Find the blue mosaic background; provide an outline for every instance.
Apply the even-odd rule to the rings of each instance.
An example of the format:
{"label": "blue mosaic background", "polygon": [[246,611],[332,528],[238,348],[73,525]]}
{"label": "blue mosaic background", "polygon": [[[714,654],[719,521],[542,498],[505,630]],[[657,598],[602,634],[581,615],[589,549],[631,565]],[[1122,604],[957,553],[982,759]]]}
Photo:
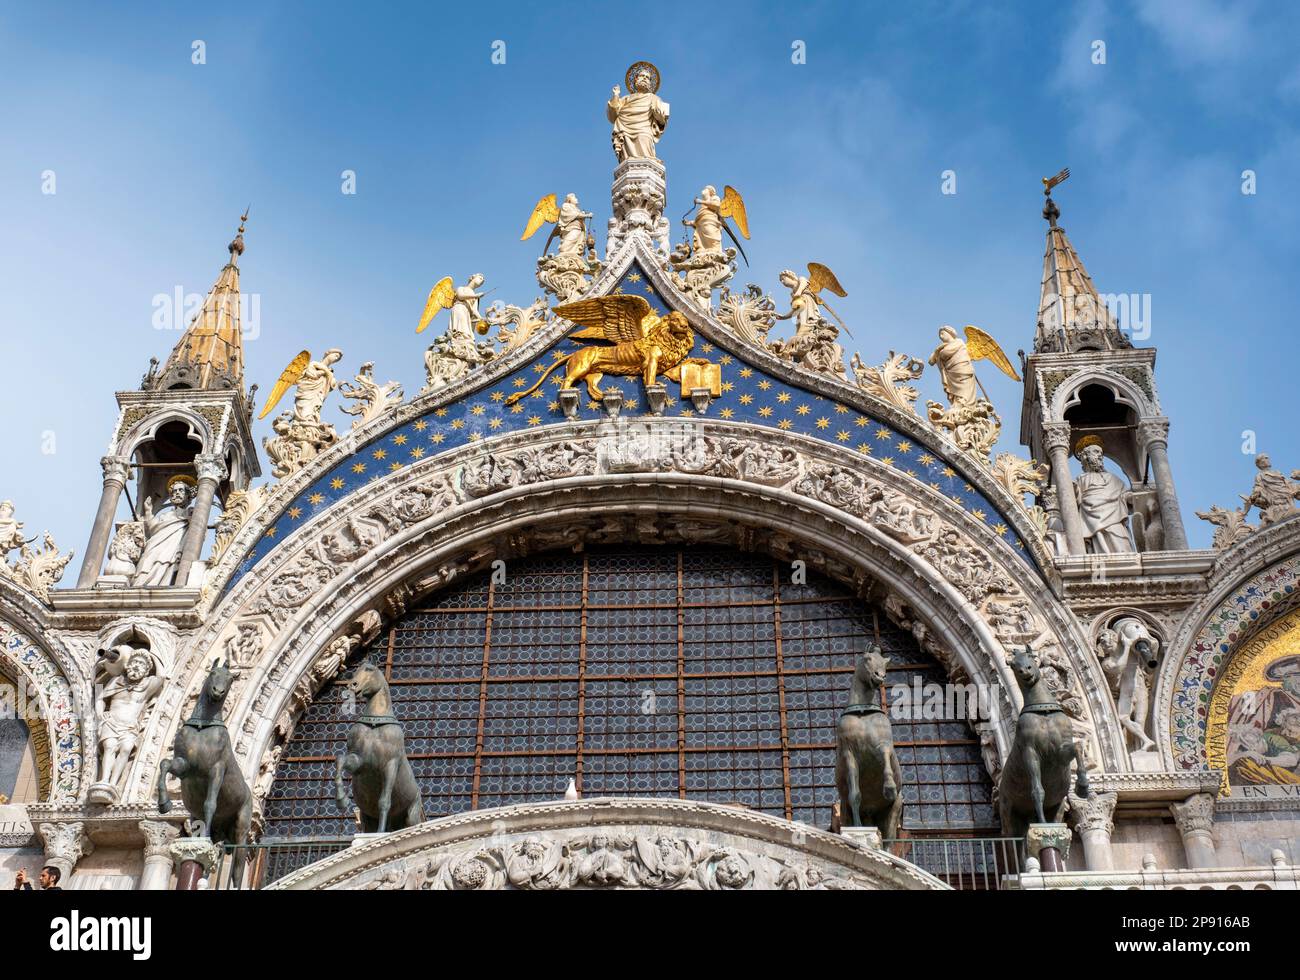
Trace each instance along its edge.
{"label": "blue mosaic background", "polygon": [[[556,394],[563,380],[563,370],[558,368],[536,392],[512,406],[505,405],[507,396],[530,387],[552,362],[568,355],[585,342],[565,338],[528,366],[467,397],[409,421],[365,445],[302,491],[281,513],[237,569],[226,591],[297,527],[365,485],[427,457],[506,432],[564,421]],[[741,356],[698,338],[691,356],[705,356],[722,366],[723,395],[710,406],[708,416],[800,433],[868,455],[939,491],[1005,539],[1034,568],[1037,564],[1005,517],[938,452],[871,415],[777,379],[748,364]],[[672,309],[634,263],[619,281],[613,292],[642,294],[660,316]],[[632,416],[646,409],[641,379],[606,376],[602,388],[623,390],[625,415]],[[692,417],[696,414],[689,399],[674,398],[679,386],[669,384],[665,417]],[[604,417],[598,402],[587,400],[585,387],[578,385],[584,396],[578,415],[586,420]]]}

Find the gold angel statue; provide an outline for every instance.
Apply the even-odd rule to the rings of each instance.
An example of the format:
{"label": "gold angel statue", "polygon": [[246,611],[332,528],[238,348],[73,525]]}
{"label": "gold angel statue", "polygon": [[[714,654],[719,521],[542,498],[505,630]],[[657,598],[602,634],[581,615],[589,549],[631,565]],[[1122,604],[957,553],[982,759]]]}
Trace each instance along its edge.
{"label": "gold angel statue", "polygon": [[723,195],[720,199],[713,184],[702,188],[700,196],[693,200],[698,209],[694,218],[684,218],[682,224],[694,229],[692,252],[696,254],[709,251],[722,251],[722,235],[724,231],[736,245],[748,265],[747,257],[738,238],[727,222],[728,217],[734,221],[741,235],[748,241],[750,237],[746,210],[743,198],[737,190],[729,185],[725,186]]}
{"label": "gold angel statue", "polygon": [[940,343],[929,359],[929,363],[939,368],[942,384],[952,406],[973,405],[981,393],[987,402],[988,397],[975,374],[973,362],[984,359],[989,360],[1015,381],[1021,380],[1010,360],[993,338],[978,327],[966,325],[964,341],[952,327],[945,325],[939,331]]}
{"label": "gold angel statue", "polygon": [[421,333],[442,309],[451,309],[451,320],[448,332],[454,342],[463,341],[473,344],[473,331],[485,336],[490,328],[479,312],[479,301],[487,294],[475,292],[486,281],[481,273],[471,275],[464,286],[455,287],[451,276],[445,277],[436,283],[430,292],[416,332]]}
{"label": "gold angel statue", "polygon": [[555,308],[556,314],[584,328],[569,335],[579,339],[603,339],[613,346],[585,346],[550,366],[531,388],[512,394],[505,403],[512,404],[530,395],[542,385],[550,374],[562,365],[566,368],[562,388],[573,388],[584,381],[592,400],[603,400],[600,382],[605,374],[640,377],[647,386],[654,384],[660,374],[680,383],[680,369],[684,363],[708,363],[703,359],[692,359],[687,357],[694,344],[694,334],[683,314],[674,310],[664,317],[657,315],[644,297],[633,295],[610,295],[565,304]]}
{"label": "gold angel statue", "polygon": [[815,332],[822,319],[818,307],[824,307],[848,334],[847,327],[831,307],[821,297],[822,290],[827,290],[841,297],[846,297],[847,293],[829,268],[819,263],[811,262],[807,265],[808,277],[800,276],[791,270],[783,270],[779,276],[780,282],[791,290],[791,308],[786,314],[776,316],[777,320],[796,319],[796,339],[808,337]]}
{"label": "gold angel statue", "polygon": [[587,246],[589,234],[585,223],[594,217],[592,213],[581,210],[577,196],[571,193],[565,196],[563,204],[557,205],[557,195],[549,194],[540,199],[534,208],[520,240],[527,240],[545,224],[554,224],[543,251],[544,255],[552,242],[558,235],[560,239],[558,254],[562,256],[582,257]]}
{"label": "gold angel statue", "polygon": [[331,367],[341,359],[342,355],[339,349],[328,349],[319,361],[313,360],[309,351],[303,349],[290,363],[280,375],[259,415],[259,419],[264,419],[273,410],[290,386],[296,388],[293,415],[296,421],[310,423],[320,423],[322,406],[328,394],[337,388],[338,384]]}

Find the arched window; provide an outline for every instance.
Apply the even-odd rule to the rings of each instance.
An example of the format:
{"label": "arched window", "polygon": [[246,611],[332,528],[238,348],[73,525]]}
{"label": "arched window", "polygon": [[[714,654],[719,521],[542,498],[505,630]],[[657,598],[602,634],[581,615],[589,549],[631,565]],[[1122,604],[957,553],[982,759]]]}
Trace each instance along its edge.
{"label": "arched window", "polygon": [[44,726],[29,709],[30,701],[20,696],[20,687],[6,676],[0,673],[0,803],[33,803],[48,798],[50,777],[49,746]]}
{"label": "arched window", "polygon": [[[402,617],[366,651],[385,670],[429,819],[472,809],[558,799],[572,777],[584,796],[672,796],[732,803],[826,828],[837,794],[833,783],[837,716],[848,703],[854,649],[875,637],[893,659],[886,690],[942,691],[947,679],[941,666],[918,648],[915,638],[833,581],[809,574],[807,584],[792,584],[790,564],[727,550],[626,547],[511,561],[502,584],[485,574],[430,597]],[[904,829],[909,835],[995,835],[997,824],[978,740],[966,721],[936,718],[892,721],[905,781]],[[265,809],[266,839],[347,836],[356,828],[334,805],[334,760],[347,740],[346,685],[340,679],[322,689],[286,744]]]}

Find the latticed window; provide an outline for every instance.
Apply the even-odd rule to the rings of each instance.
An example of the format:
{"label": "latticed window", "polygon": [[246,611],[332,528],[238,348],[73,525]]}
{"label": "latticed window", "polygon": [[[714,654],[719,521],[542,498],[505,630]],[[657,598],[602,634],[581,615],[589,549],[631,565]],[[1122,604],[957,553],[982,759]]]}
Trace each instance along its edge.
{"label": "latticed window", "polygon": [[[395,714],[401,719],[428,818],[482,808],[560,798],[572,777],[584,796],[670,796],[732,803],[825,827],[834,801],[834,750],[837,716],[847,702],[854,650],[874,637],[893,659],[887,686],[946,683],[943,670],[910,635],[837,584],[810,574],[806,584],[791,584],[790,565],[726,550],[623,548],[511,561],[504,583],[493,584],[487,574],[431,597],[398,620],[367,652],[389,677]],[[965,720],[893,720],[905,785],[904,827],[912,834],[987,833],[997,826],[977,740]],[[323,689],[287,743],[266,807],[266,838],[346,836],[355,830],[350,817],[337,813],[333,790],[334,759],[346,742],[345,684],[340,679]]]}

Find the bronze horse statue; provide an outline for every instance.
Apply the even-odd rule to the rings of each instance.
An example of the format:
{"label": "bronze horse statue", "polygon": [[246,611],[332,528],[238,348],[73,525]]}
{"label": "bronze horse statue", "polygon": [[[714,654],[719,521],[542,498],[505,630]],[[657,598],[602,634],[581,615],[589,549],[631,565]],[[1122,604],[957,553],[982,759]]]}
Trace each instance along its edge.
{"label": "bronze horse statue", "polygon": [[347,811],[347,796],[343,780],[345,770],[352,778],[352,789],[361,817],[362,832],[383,833],[416,825],[424,821],[420,791],[404,748],[404,734],[400,723],[392,713],[389,688],[381,670],[364,658],[357,666],[348,682],[349,689],[364,702],[364,708],[348,731],[347,752],[338,754],[336,772],[336,800],[341,811]]}
{"label": "bronze horse statue", "polygon": [[1004,835],[1024,839],[1031,823],[1061,822],[1067,805],[1071,762],[1077,765],[1076,796],[1087,799],[1090,794],[1084,752],[1075,741],[1071,722],[1045,680],[1030,648],[1026,646],[1009,661],[1021,691],[1024,703],[1016,725],[1015,737],[998,782],[998,805]]}
{"label": "bronze horse statue", "polygon": [[875,645],[858,657],[851,685],[850,703],[840,716],[837,731],[836,783],[840,798],[841,826],[875,826],[887,840],[897,839],[903,809],[901,768],[893,745],[891,724],[882,703],[882,692],[889,660]]}
{"label": "bronze horse statue", "polygon": [[[168,814],[172,805],[167,793],[167,775],[175,775],[181,783],[181,797],[192,818],[201,819],[208,835],[214,843],[243,845],[248,842],[252,813],[252,795],[237,763],[222,716],[223,705],[235,676],[227,664],[217,660],[212,664],[192,713],[177,732],[173,745],[173,756],[161,761],[157,785],[159,813]],[[232,860],[231,882],[241,881],[245,858],[243,847],[237,847]]]}

